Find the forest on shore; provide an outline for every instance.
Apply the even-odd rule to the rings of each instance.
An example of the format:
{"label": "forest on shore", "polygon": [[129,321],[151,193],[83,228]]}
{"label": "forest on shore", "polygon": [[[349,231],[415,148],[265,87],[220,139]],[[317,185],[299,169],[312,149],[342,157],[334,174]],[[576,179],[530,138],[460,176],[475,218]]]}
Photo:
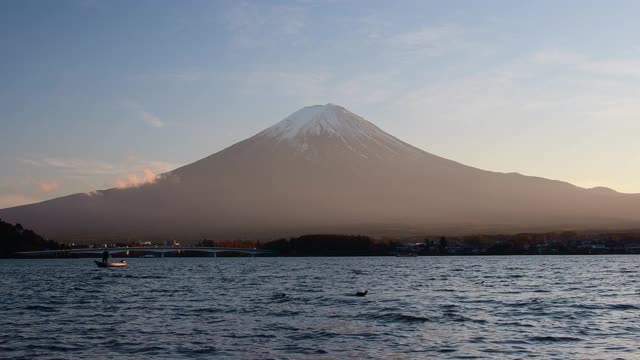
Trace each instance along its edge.
{"label": "forest on shore", "polygon": [[[433,256],[464,255],[565,255],[588,254],[640,254],[640,231],[616,232],[586,232],[562,231],[560,232],[457,236],[427,236],[421,239],[409,239],[393,238],[375,239],[364,235],[314,234],[263,242],[246,240],[211,240],[203,239],[194,245],[200,247],[211,247],[270,250],[272,254],[266,256],[386,256],[390,255]],[[0,258],[15,257],[17,252],[51,250],[58,250],[96,246],[96,244],[75,244],[71,246],[48,239],[19,224],[11,224],[0,220]],[[141,242],[124,242],[120,241],[98,246],[119,247],[141,247]],[[177,254],[167,254],[167,256],[208,256],[202,253],[184,252]],[[145,242],[143,246],[167,246],[167,244]],[[220,253],[220,256],[248,256],[245,254]],[[77,255],[66,254],[72,257]],[[140,255],[136,253],[131,256]]]}
{"label": "forest on shore", "polygon": [[21,224],[15,224],[15,225],[5,222],[0,219],[0,258],[4,258],[14,256],[15,252],[49,250],[58,250],[67,247],[52,240],[47,240],[40,235],[29,229],[25,229]]}

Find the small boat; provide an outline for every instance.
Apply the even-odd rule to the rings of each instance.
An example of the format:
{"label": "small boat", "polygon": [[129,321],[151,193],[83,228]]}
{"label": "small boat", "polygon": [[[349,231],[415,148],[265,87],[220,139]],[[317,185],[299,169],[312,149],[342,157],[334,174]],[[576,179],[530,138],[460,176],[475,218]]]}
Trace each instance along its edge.
{"label": "small boat", "polygon": [[123,267],[127,266],[126,262],[123,260],[120,262],[116,262],[110,263],[106,262],[96,261],[95,262],[98,267],[106,268],[113,267]]}

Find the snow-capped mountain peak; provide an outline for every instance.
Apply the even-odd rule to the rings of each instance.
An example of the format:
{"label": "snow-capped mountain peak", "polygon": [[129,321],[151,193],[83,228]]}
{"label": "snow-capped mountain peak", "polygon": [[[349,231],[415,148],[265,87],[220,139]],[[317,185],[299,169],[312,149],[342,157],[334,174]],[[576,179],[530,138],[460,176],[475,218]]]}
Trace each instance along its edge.
{"label": "snow-capped mountain peak", "polygon": [[25,224],[56,239],[109,242],[113,239],[136,237],[163,240],[177,237],[194,241],[204,238],[279,238],[312,233],[341,233],[409,235],[472,232],[514,232],[547,231],[551,228],[585,230],[596,228],[631,229],[640,227],[640,195],[623,194],[600,188],[587,190],[565,183],[541,178],[485,171],[432,155],[397,139],[360,117],[339,106],[328,104],[303,108],[265,131],[200,160],[172,171],[156,182],[132,188],[100,191],[100,196],[77,194],[30,205],[0,210],[0,218],[6,221]]}
{"label": "snow-capped mountain peak", "polygon": [[257,138],[273,141],[277,144],[285,144],[293,148],[295,153],[304,154],[303,156],[308,159],[323,157],[338,157],[345,155],[338,149],[345,149],[359,157],[367,159],[383,159],[394,158],[402,154],[408,157],[422,156],[423,152],[406,144],[385,132],[373,124],[361,117],[340,106],[330,103],[325,105],[317,105],[305,107],[295,112],[278,123],[256,135]]}
{"label": "snow-capped mountain peak", "polygon": [[340,106],[330,103],[325,105],[317,105],[305,107],[297,111],[273,126],[263,131],[260,135],[273,137],[279,140],[290,139],[298,137],[302,137],[324,135],[336,136],[342,138],[372,137],[383,132],[371,123]]}

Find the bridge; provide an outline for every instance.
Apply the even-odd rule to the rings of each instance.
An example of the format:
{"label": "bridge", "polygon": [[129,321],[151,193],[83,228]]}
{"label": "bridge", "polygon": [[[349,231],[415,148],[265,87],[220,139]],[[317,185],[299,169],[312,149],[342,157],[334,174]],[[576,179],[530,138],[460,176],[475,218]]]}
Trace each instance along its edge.
{"label": "bridge", "polygon": [[67,253],[70,254],[101,254],[106,250],[112,255],[126,253],[128,256],[130,252],[151,253],[159,253],[161,257],[164,257],[165,253],[198,252],[208,253],[212,256],[216,257],[218,253],[227,252],[248,254],[253,256],[258,255],[266,255],[274,253],[269,250],[258,249],[254,248],[237,248],[215,247],[196,247],[168,246],[166,247],[113,247],[101,248],[97,247],[93,248],[66,249],[18,252],[17,255],[33,256],[34,255],[51,255]]}

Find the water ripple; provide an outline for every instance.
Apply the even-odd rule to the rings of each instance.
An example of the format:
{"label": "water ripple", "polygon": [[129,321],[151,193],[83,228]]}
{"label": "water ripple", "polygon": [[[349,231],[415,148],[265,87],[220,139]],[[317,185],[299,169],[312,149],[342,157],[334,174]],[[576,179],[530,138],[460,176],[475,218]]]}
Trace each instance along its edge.
{"label": "water ripple", "polygon": [[[259,359],[404,359],[427,358],[450,359],[509,359],[514,358],[596,359],[635,358],[640,337],[639,272],[633,256],[521,256],[513,257],[337,258],[196,258],[131,259],[126,269],[96,269],[90,259],[0,260],[0,358],[25,359],[89,359],[96,358],[123,359],[135,358],[172,359],[192,358]],[[367,297],[355,297],[355,291],[370,291]]]}

